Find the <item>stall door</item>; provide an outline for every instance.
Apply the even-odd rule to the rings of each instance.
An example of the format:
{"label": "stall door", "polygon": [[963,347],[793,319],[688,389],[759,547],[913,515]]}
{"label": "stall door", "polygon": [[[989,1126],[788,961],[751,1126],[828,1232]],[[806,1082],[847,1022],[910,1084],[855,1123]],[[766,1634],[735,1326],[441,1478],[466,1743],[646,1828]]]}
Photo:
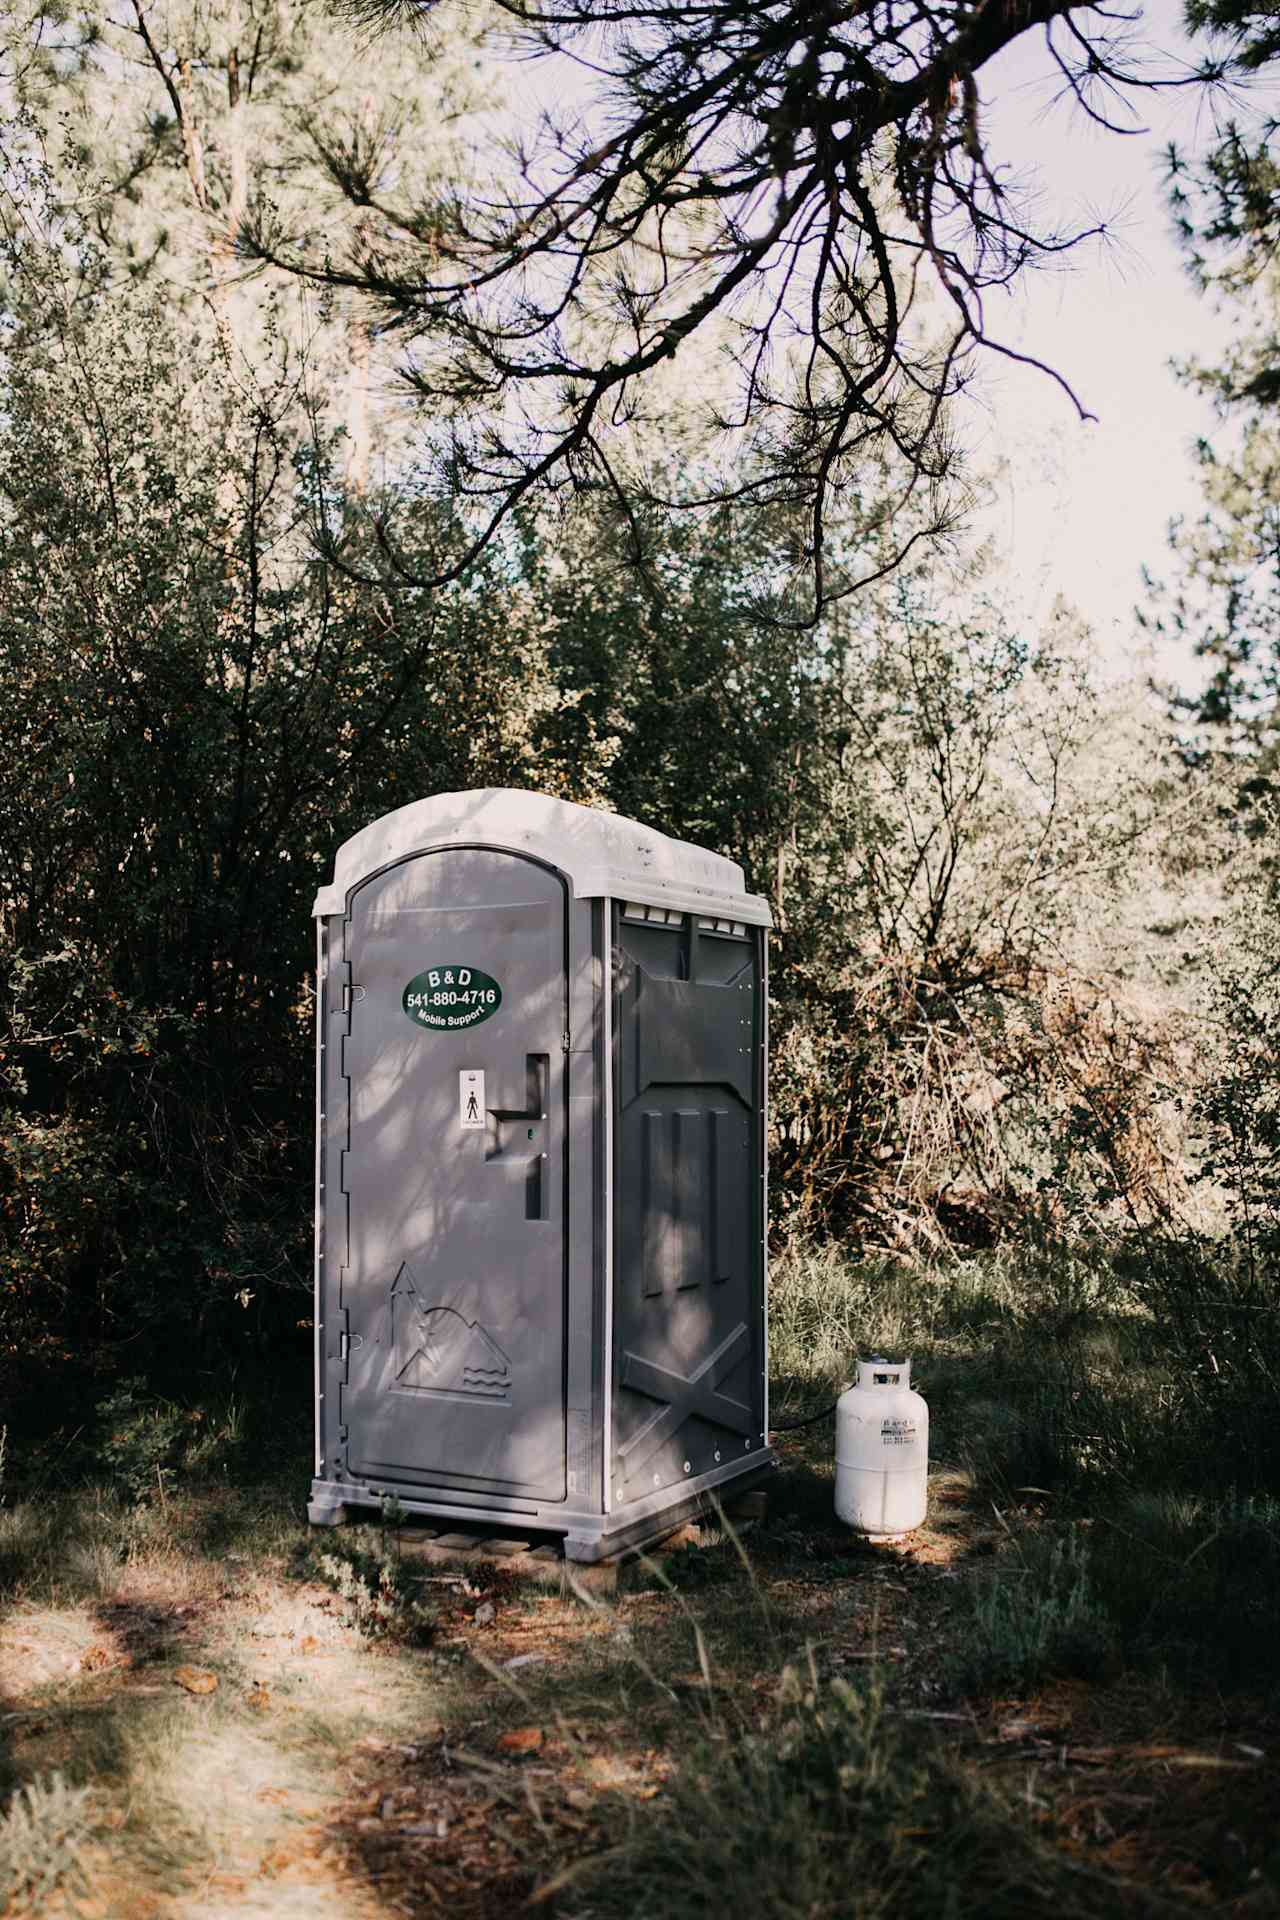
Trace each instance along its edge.
{"label": "stall door", "polygon": [[613,951],[617,1103],[613,1492],[616,1499],[633,1500],[740,1459],[761,1446],[763,1342],[759,1164],[759,958],[755,930],[700,926],[696,916],[636,906],[616,913]]}
{"label": "stall door", "polygon": [[340,1181],[347,1207],[347,1260],[340,1291],[348,1328],[348,1376],[340,1397],[351,1471],[446,1486],[477,1496],[565,1497],[565,1155],[566,901],[560,877],[535,862],[492,850],[462,848],[416,856],[358,889],[345,931],[351,1011],[342,1067],[350,1125]]}

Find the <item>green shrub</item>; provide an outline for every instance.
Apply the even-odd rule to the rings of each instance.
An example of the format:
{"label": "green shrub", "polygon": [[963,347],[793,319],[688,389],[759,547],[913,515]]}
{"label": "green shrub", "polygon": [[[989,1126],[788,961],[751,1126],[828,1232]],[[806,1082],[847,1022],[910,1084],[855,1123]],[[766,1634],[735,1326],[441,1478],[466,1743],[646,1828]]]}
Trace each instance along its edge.
{"label": "green shrub", "polygon": [[191,1418],[171,1403],[149,1396],[144,1379],[134,1376],[127,1379],[99,1403],[100,1440],[97,1447],[100,1460],[118,1486],[137,1502],[163,1491],[165,1474],[178,1467]]}

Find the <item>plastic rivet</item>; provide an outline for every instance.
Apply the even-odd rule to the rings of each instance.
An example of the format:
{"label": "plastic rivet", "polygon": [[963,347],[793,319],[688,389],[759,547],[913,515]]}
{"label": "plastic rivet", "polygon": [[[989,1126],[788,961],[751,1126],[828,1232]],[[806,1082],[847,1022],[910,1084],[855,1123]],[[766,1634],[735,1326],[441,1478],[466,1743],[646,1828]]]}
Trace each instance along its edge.
{"label": "plastic rivet", "polygon": [[717,1450],[714,1455],[714,1462],[719,1463],[721,1459],[721,1454],[719,1450]]}
{"label": "plastic rivet", "polygon": [[753,1442],[749,1439],[744,1442],[744,1449],[749,1451]]}
{"label": "plastic rivet", "polygon": [[683,1464],[683,1469],[686,1474],[691,1473],[691,1462],[687,1460]]}

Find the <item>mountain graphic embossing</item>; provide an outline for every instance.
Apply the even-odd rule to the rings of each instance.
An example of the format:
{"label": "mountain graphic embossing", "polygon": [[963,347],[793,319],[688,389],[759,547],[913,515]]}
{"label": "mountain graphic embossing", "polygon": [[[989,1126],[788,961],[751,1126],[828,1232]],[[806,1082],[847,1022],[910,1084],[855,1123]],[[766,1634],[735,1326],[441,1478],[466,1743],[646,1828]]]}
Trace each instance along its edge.
{"label": "mountain graphic embossing", "polygon": [[395,1386],[399,1391],[440,1392],[477,1398],[492,1402],[506,1402],[510,1400],[511,1370],[507,1356],[478,1322],[469,1322],[456,1309],[442,1304],[423,1308],[405,1268],[401,1269],[391,1294],[395,1323]]}

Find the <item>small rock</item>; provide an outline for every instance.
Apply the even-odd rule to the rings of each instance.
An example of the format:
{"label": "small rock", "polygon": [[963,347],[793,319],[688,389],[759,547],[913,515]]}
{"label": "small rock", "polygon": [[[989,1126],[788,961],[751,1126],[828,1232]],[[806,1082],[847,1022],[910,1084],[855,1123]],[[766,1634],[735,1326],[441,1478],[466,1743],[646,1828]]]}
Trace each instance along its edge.
{"label": "small rock", "polygon": [[492,1601],[485,1601],[477,1608],[473,1617],[475,1624],[483,1626],[493,1623],[496,1617],[496,1609]]}

